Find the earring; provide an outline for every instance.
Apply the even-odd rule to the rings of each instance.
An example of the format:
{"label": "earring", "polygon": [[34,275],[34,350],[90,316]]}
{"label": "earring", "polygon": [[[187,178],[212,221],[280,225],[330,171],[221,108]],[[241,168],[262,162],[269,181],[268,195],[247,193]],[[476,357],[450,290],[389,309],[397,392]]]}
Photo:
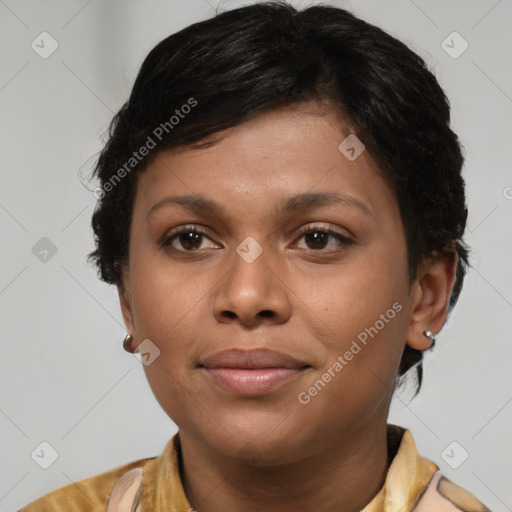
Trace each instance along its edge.
{"label": "earring", "polygon": [[435,335],[429,330],[425,330],[423,333],[426,337],[430,339],[432,343],[432,346],[434,346],[436,339]]}
{"label": "earring", "polygon": [[133,354],[134,352],[132,348],[131,344],[133,340],[133,336],[131,334],[127,334],[123,342],[123,346],[124,350],[128,352]]}

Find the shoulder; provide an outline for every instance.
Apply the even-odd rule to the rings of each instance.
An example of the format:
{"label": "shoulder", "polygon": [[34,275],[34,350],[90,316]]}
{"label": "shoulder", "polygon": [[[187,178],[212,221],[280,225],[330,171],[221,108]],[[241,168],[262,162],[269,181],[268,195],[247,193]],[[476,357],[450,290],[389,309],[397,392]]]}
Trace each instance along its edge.
{"label": "shoulder", "polygon": [[91,510],[106,510],[112,489],[119,478],[129,471],[136,468],[143,468],[147,462],[155,459],[155,457],[152,457],[138,460],[64,486],[46,494],[18,510],[18,512],[87,512]]}
{"label": "shoulder", "polygon": [[432,461],[419,454],[411,432],[407,429],[393,425],[388,425],[388,450],[395,455],[389,468],[385,486],[386,492],[385,498],[390,510],[399,510],[406,512],[490,512],[490,510],[472,494],[444,476],[437,465]]}
{"label": "shoulder", "polygon": [[412,508],[412,512],[430,512],[433,510],[438,510],[444,512],[490,512],[490,509],[481,502],[473,495],[466,490],[451,481],[442,475],[438,470],[432,477],[432,478],[422,494],[416,505]]}

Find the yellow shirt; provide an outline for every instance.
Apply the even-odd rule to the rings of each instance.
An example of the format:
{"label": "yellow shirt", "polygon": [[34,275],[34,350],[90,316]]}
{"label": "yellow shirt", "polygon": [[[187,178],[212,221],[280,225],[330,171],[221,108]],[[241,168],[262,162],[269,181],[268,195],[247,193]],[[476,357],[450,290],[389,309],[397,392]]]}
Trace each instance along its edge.
{"label": "yellow shirt", "polygon": [[[184,493],[179,468],[179,432],[170,439],[161,455],[136,461],[62,487],[39,498],[17,512],[77,512],[94,511],[119,512],[194,512]],[[490,512],[488,508],[469,493],[440,474],[438,466],[418,453],[410,430],[394,425],[387,425],[388,451],[394,455],[383,486],[379,492],[361,512]]]}

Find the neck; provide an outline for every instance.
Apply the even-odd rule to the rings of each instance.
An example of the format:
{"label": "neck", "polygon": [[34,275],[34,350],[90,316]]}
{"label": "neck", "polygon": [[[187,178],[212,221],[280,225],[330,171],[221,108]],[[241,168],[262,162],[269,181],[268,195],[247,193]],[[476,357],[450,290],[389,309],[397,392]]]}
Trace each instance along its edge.
{"label": "neck", "polygon": [[258,467],[211,452],[205,453],[204,447],[191,438],[180,432],[182,464],[182,478],[185,492],[192,506],[199,512],[253,512],[264,510],[268,512],[285,512],[301,510],[357,512],[363,509],[376,495],[384,484],[389,465],[385,424],[383,426],[359,433],[355,436],[344,436],[327,444],[313,455],[293,462],[275,466]]}

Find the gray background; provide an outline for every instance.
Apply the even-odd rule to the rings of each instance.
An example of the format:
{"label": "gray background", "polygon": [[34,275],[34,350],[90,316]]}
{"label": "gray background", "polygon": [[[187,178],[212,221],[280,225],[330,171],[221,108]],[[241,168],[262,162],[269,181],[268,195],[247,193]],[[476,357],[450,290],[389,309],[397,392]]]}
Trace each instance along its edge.
{"label": "gray background", "polygon": [[[12,511],[53,489],[138,459],[159,454],[176,428],[152,396],[139,360],[121,349],[125,332],[115,289],[99,281],[84,256],[94,248],[90,220],[96,201],[86,180],[101,144],[99,136],[128,95],[142,60],[158,41],[187,25],[211,17],[220,0],[123,1],[50,1],[0,0],[0,69],[1,163],[0,218],[1,234],[0,299],[1,344],[0,375],[0,512]],[[512,510],[512,381],[510,377],[512,314],[512,180],[510,153],[512,134],[511,1],[329,1],[391,32],[428,61],[452,103],[453,126],[466,148],[465,172],[470,213],[466,239],[473,248],[472,264],[458,305],[438,339],[435,351],[427,356],[424,386],[419,396],[410,402],[407,393],[395,397],[389,421],[411,428],[420,452],[438,464],[446,476],[474,493],[494,511]],[[59,43],[56,51],[44,60],[30,45],[45,30]],[[47,470],[40,467],[49,451],[36,462],[30,455],[45,440],[58,452],[58,457]],[[456,30],[470,46],[455,59],[441,45]],[[54,255],[37,252],[49,244],[47,237],[58,251]],[[451,44],[453,53],[463,47],[457,35]],[[221,2],[222,10],[243,2]]]}

